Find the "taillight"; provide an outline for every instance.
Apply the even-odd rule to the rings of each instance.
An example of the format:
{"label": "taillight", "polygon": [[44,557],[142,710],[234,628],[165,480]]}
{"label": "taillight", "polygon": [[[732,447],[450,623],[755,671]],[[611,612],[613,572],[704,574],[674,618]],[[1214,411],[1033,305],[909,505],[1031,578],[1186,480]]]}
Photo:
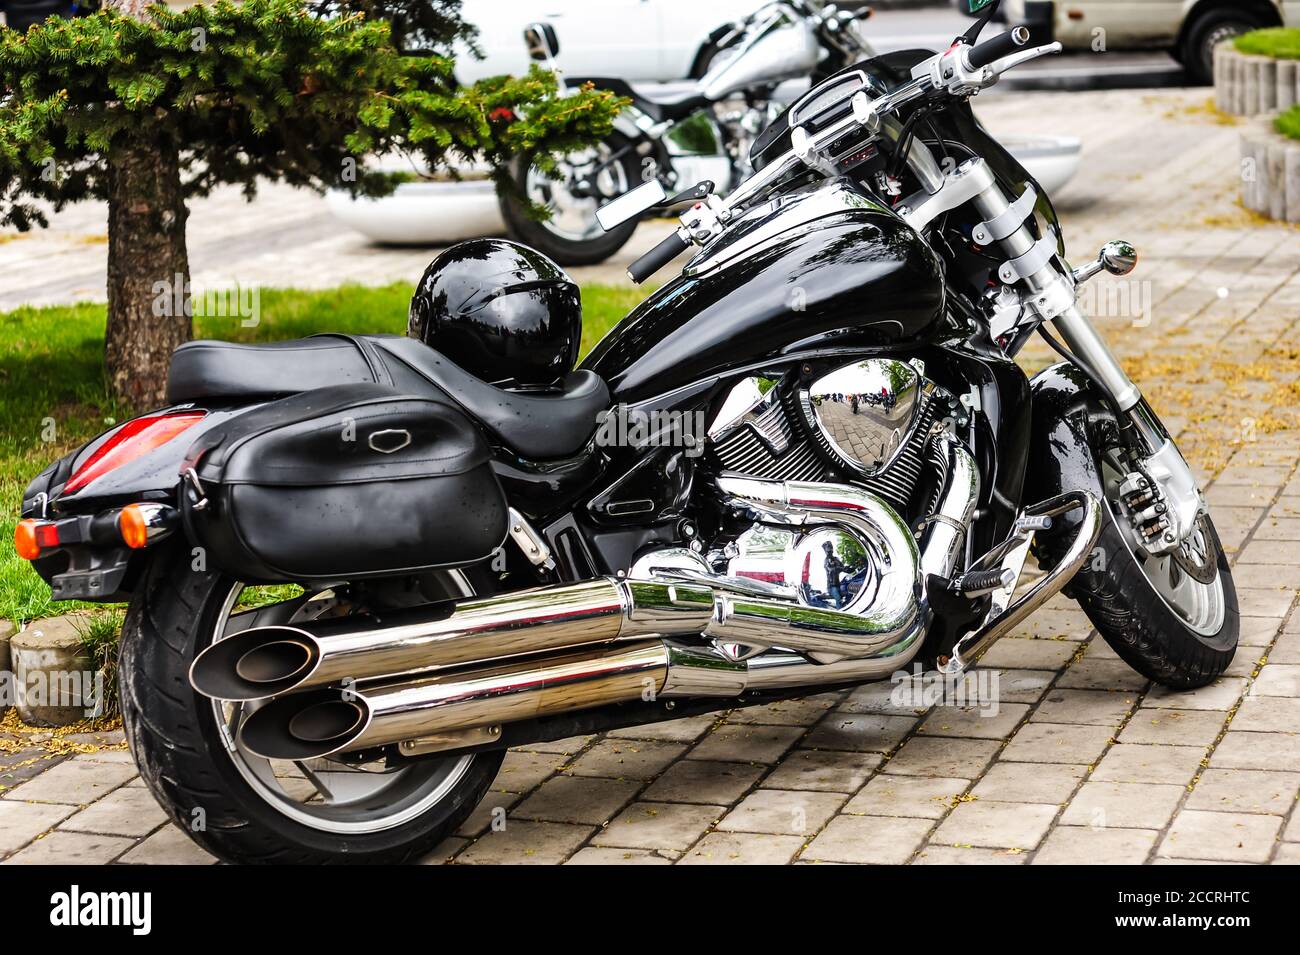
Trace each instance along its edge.
{"label": "taillight", "polygon": [[64,486],[63,494],[73,494],[103,475],[152,451],[203,419],[207,413],[200,411],[147,415],[129,421],[109,438],[81,465]]}

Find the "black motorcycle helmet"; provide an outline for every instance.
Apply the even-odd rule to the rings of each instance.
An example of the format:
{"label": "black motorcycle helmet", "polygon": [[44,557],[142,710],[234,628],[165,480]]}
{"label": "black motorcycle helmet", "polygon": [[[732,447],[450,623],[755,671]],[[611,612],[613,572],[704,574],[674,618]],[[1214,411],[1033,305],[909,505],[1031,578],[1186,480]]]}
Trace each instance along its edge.
{"label": "black motorcycle helmet", "polygon": [[487,381],[507,386],[545,386],[553,384],[571,371],[577,359],[581,335],[581,308],[579,287],[548,257],[524,245],[501,239],[478,239],[459,243],[435,258],[419,281],[409,309],[408,336],[419,339],[467,371]]}

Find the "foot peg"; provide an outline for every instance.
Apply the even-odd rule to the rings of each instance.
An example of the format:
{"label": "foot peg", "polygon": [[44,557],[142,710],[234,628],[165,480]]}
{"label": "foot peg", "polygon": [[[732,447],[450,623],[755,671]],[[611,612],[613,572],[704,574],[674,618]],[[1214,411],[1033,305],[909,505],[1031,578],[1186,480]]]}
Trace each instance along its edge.
{"label": "foot peg", "polygon": [[[993,594],[993,607],[982,626],[958,641],[950,657],[939,659],[939,670],[946,675],[958,675],[971,668],[996,641],[1024,620],[1070,581],[1088,559],[1101,530],[1101,502],[1088,491],[1072,491],[1023,509],[1017,517],[1011,537],[975,562],[974,568],[952,582],[965,588],[993,582],[994,586],[983,592]],[[1076,509],[1082,509],[1082,518],[1075,538],[1058,564],[1013,604],[1010,599],[1035,533],[1052,525],[1051,518]],[[1000,563],[993,570],[980,570],[980,564]]]}
{"label": "foot peg", "polygon": [[961,575],[951,581],[948,588],[953,593],[968,598],[981,597],[1001,589],[1014,587],[1019,575],[1012,567],[1003,567],[985,571],[972,571]]}

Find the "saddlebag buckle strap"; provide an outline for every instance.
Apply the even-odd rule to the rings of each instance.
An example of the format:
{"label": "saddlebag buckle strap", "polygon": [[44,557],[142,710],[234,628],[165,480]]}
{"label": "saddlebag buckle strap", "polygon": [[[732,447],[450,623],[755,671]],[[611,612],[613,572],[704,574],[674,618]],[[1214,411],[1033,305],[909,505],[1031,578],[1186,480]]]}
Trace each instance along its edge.
{"label": "saddlebag buckle strap", "polygon": [[208,507],[209,501],[202,483],[194,467],[187,467],[183,473],[184,480],[192,492],[193,496],[191,507],[193,511],[202,511]]}
{"label": "saddlebag buckle strap", "polygon": [[999,270],[999,277],[1004,283],[1009,285],[1036,273],[1049,263],[1057,251],[1055,236],[1049,234],[1044,236],[1027,252],[1002,264]]}
{"label": "saddlebag buckle strap", "polygon": [[1011,235],[1030,217],[1037,202],[1037,194],[1032,184],[1027,184],[1024,192],[1002,213],[975,226],[972,233],[976,242],[986,246],[1006,238]]}

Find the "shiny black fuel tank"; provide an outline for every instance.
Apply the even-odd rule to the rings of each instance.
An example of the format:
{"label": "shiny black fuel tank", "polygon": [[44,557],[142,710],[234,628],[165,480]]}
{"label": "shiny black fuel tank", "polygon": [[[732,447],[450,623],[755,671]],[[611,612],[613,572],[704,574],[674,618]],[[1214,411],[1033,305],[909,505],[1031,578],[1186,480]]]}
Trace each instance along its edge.
{"label": "shiny black fuel tank", "polygon": [[694,256],[681,274],[652,294],[597,345],[580,366],[596,372],[608,383],[617,402],[634,403],[732,371],[832,347],[895,351],[935,341],[945,333],[943,268],[940,259],[913,229],[849,180],[839,179],[792,191],[753,211]]}

